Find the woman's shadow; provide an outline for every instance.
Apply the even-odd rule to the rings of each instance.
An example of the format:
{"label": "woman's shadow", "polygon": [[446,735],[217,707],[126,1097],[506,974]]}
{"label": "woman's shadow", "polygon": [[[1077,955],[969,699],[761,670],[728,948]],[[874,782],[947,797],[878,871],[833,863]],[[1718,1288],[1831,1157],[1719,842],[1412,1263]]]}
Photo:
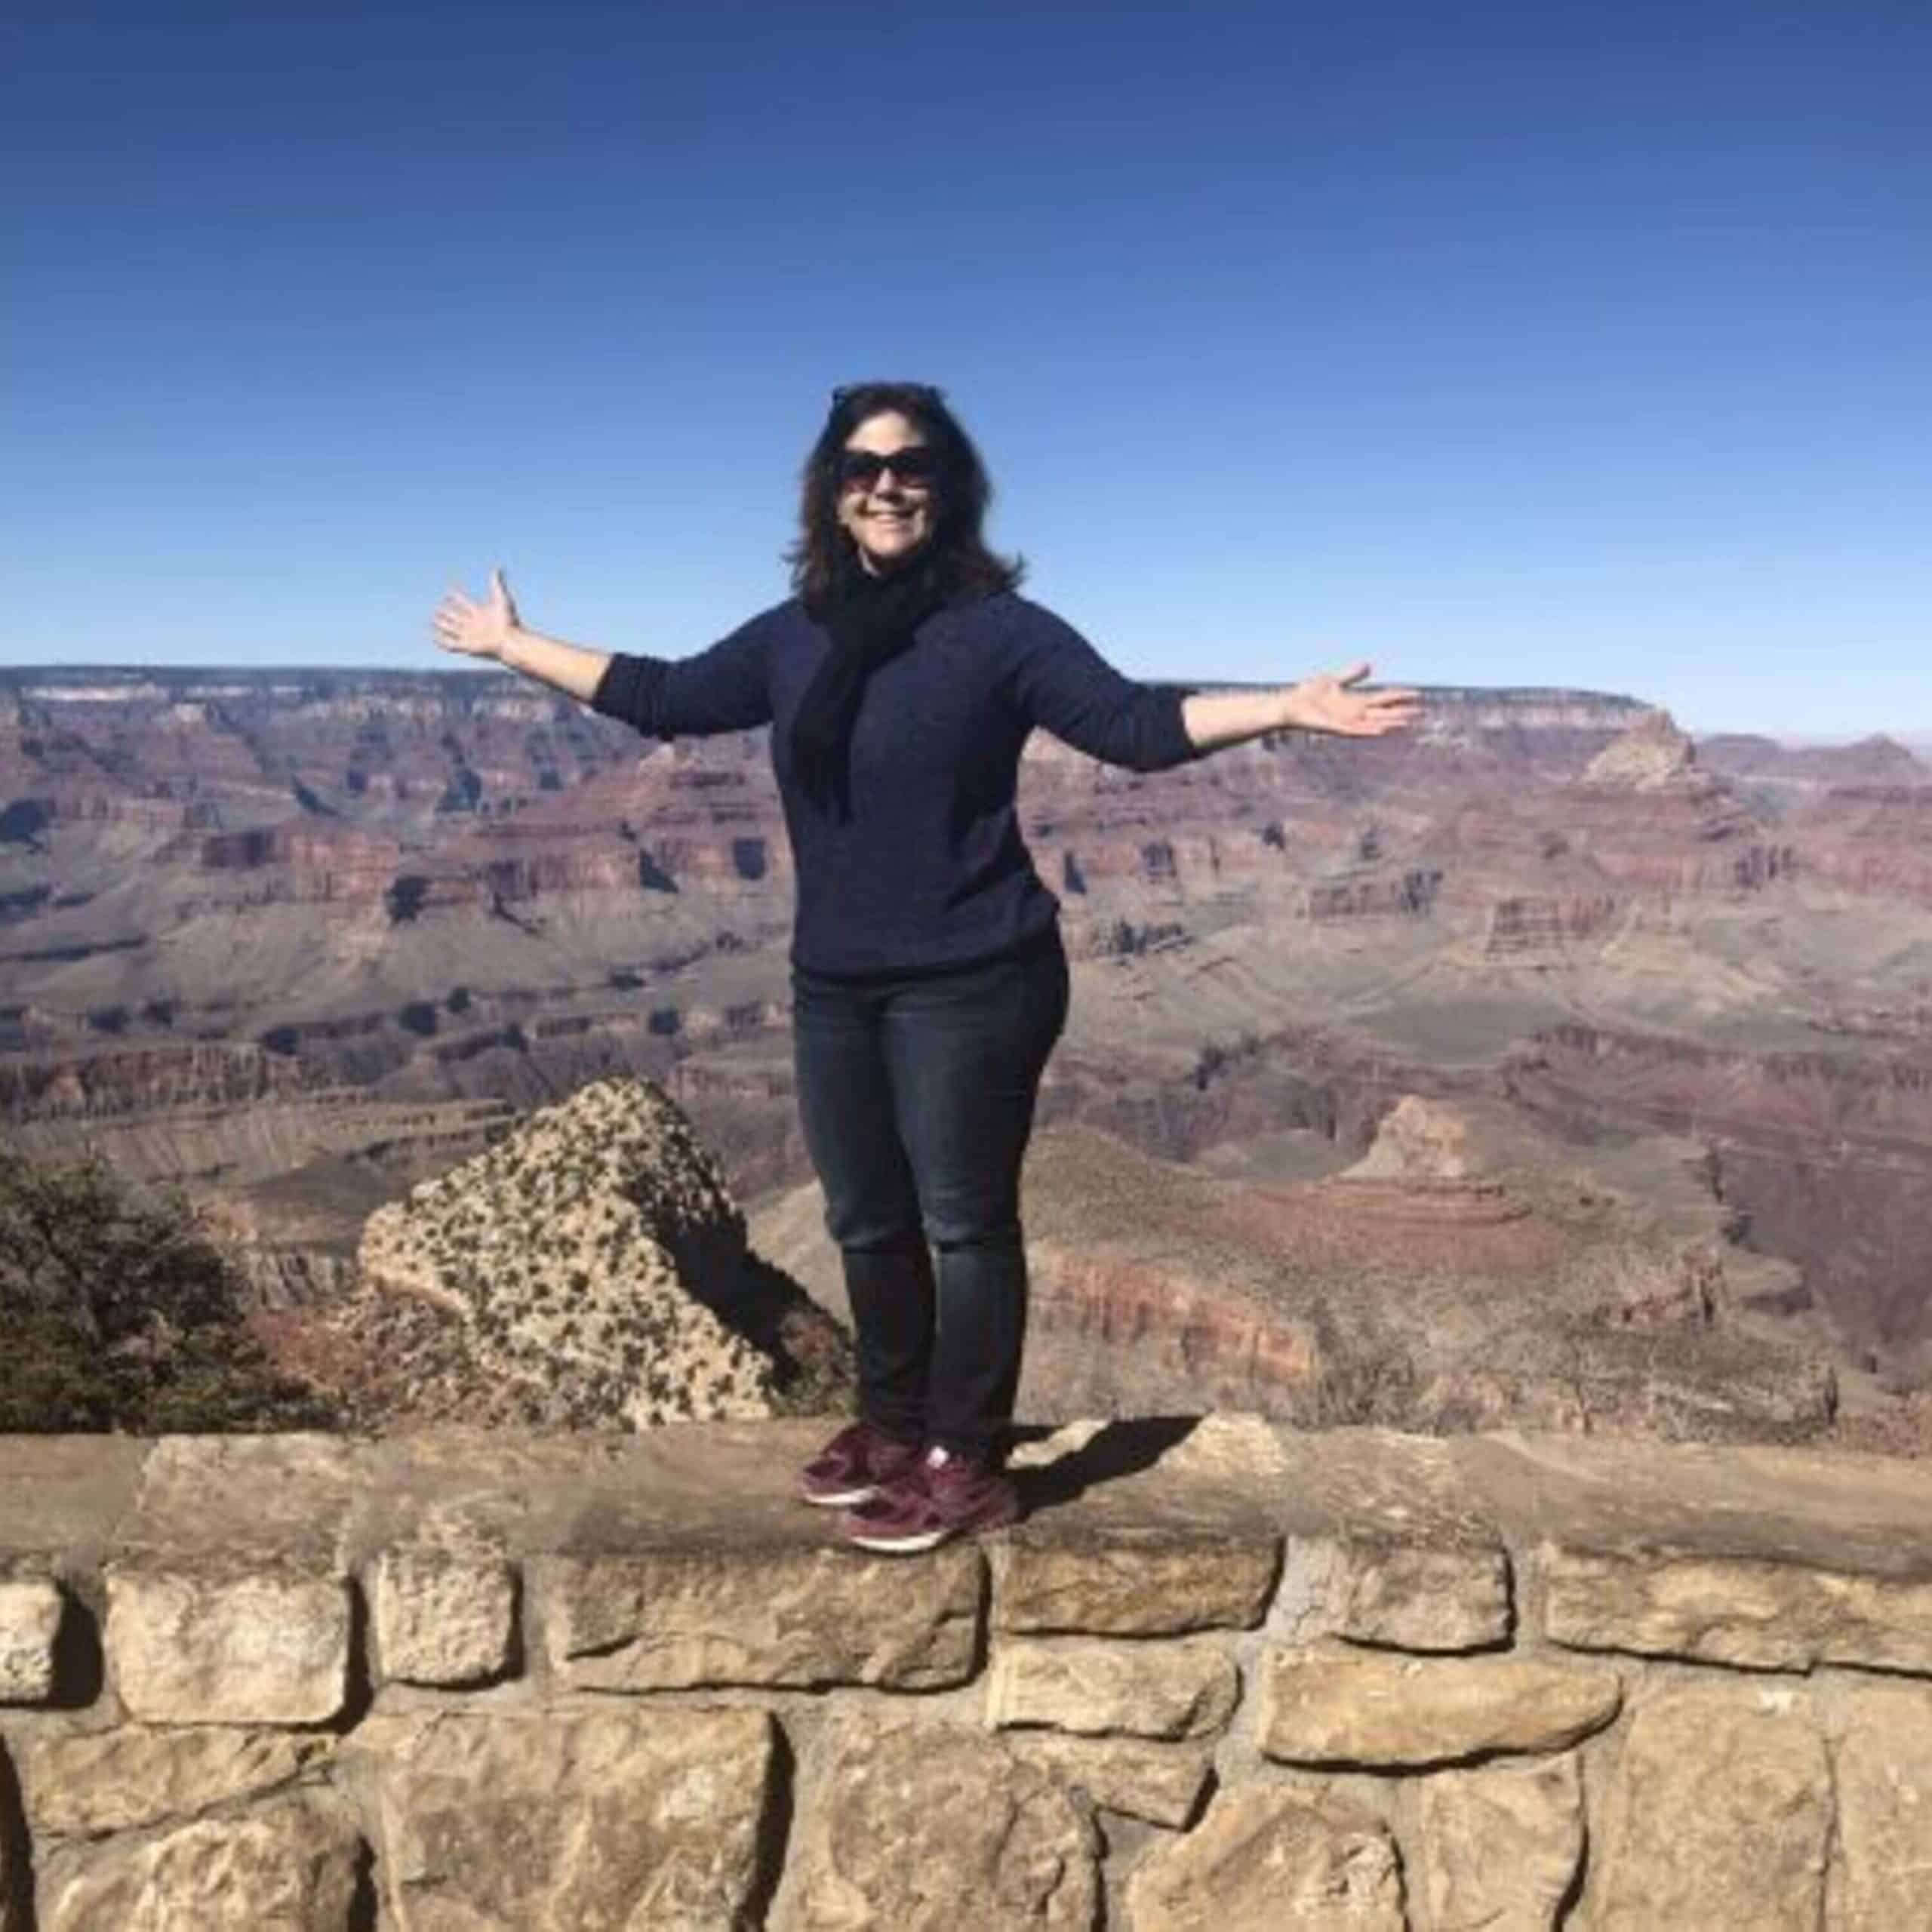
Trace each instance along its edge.
{"label": "woman's shadow", "polygon": [[1040,1511],[1071,1504],[1094,1486],[1128,1478],[1150,1469],[1194,1432],[1201,1418],[1189,1416],[1115,1419],[1106,1421],[1087,1440],[1049,1462],[1035,1463],[1028,1459],[1032,1447],[1060,1432],[1051,1425],[1016,1425],[1011,1432],[1011,1448],[1007,1470],[1015,1485],[1025,1518]]}

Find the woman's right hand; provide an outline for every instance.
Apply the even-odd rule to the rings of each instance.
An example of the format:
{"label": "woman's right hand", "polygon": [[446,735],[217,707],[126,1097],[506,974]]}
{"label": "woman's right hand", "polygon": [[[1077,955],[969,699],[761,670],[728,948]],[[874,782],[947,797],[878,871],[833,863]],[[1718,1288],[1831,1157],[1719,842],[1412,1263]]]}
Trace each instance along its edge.
{"label": "woman's right hand", "polygon": [[453,587],[437,606],[432,620],[433,639],[439,648],[459,654],[498,659],[512,632],[520,627],[520,618],[500,566],[492,571],[490,592],[484,601],[472,601],[460,589]]}

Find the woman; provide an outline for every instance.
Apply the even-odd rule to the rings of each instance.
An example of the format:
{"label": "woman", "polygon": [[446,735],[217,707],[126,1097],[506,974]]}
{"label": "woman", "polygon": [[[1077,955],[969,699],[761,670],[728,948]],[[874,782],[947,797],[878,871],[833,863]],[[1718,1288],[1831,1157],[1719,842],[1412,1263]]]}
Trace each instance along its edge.
{"label": "woman", "polygon": [[863,1548],[903,1552],[1014,1521],[1019,1511],[1002,1458],[1019,1374],[1027,1296],[1018,1187],[1042,1070],[1065,1020],[1069,977],[1054,899],[1033,871],[1014,811],[1020,748],[1038,726],[1100,760],[1152,771],[1285,728],[1377,737],[1414,720],[1414,693],[1357,691],[1367,664],[1274,691],[1159,694],[1121,676],[1060,619],[1015,594],[1021,567],[990,552],[982,534],[991,488],[978,454],[936,389],[880,382],[838,390],[804,470],[799,538],[789,553],[795,594],[698,655],[675,661],[583,650],[525,627],[499,571],[481,602],[453,591],[436,609],[433,633],[444,648],[497,660],[661,738],[771,727],[771,751],[794,856],[798,897],[791,957],[795,1077],[804,1137],[825,1193],[826,1226],[841,1251],[857,1336],[860,1413],[801,1472],[802,1498],[842,1509],[841,1534]]}

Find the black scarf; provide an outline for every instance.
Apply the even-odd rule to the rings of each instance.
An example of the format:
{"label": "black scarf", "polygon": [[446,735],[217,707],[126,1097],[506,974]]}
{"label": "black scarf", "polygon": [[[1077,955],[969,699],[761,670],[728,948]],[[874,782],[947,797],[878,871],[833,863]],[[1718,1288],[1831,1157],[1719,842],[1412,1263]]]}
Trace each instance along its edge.
{"label": "black scarf", "polygon": [[910,645],[915,628],[945,600],[931,559],[919,561],[889,575],[873,577],[848,554],[829,597],[812,614],[831,632],[832,648],[806,687],[792,724],[790,740],[792,767],[806,794],[822,814],[851,818],[849,758],[851,735],[866,679],[872,671]]}

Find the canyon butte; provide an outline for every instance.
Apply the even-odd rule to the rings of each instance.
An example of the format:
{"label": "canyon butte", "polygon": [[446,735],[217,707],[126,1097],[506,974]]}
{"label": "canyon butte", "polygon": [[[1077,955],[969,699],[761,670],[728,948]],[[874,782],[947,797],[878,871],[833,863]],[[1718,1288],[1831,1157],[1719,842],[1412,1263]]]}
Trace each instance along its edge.
{"label": "canyon butte", "polygon": [[[1022,765],[1022,829],[1062,912],[1075,976],[1072,1019],[1044,1084],[1025,1201],[1035,1294],[1023,1416],[1243,1407],[1294,1420],[1924,1445],[1932,1348],[1932,771],[1890,740],[1804,751],[1740,736],[1692,743],[1653,706],[1589,691],[1435,690],[1414,734],[1361,743],[1280,734],[1159,775],[1114,771],[1037,734]],[[272,1346],[401,1419],[483,1420],[481,1368],[522,1349],[532,1389],[571,1350],[592,1417],[635,1427],[672,1397],[613,1397],[611,1380],[699,1360],[718,1414],[751,1414],[840,1386],[838,1274],[794,1118],[788,1027],[789,855],[762,733],[660,746],[504,675],[54,669],[0,672],[0,1135],[25,1154],[57,1158],[92,1145],[132,1177],[183,1183],[233,1239]],[[515,1193],[534,1134],[577,1132],[573,1106],[646,1123],[610,1128],[608,1200],[581,1272],[610,1322],[590,1360],[563,1319],[451,1288],[398,1220],[485,1176]],[[606,1291],[657,1282],[641,1340]],[[438,1367],[400,1382],[397,1352]]]}

